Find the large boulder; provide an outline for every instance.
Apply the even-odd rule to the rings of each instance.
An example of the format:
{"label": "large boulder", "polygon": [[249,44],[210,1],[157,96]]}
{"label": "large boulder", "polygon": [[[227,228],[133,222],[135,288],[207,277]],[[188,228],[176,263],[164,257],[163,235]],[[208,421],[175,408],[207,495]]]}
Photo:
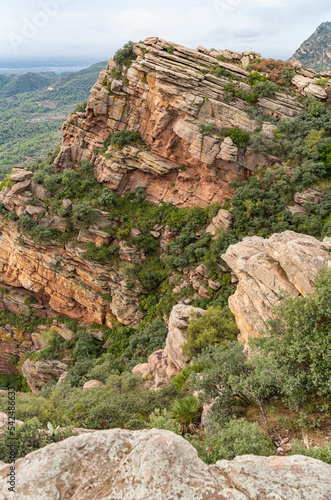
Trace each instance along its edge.
{"label": "large boulder", "polygon": [[[2,435],[4,431],[8,429],[11,425],[10,426],[11,419],[5,413],[1,412],[0,413],[0,436]],[[15,418],[15,424],[16,426],[20,426],[24,424],[24,422],[19,420],[16,420]]]}
{"label": "large boulder", "polygon": [[34,361],[27,358],[22,367],[22,373],[26,380],[31,390],[35,395],[38,391],[52,379],[59,380],[62,374],[67,371],[67,365],[57,360]]}
{"label": "large boulder", "polygon": [[305,296],[313,291],[315,276],[321,268],[331,264],[328,256],[331,249],[331,238],[326,238],[322,242],[311,236],[300,234],[290,231],[279,234],[275,234],[267,240],[257,236],[244,238],[241,242],[230,246],[222,257],[238,277],[239,281],[236,292],[229,298],[229,305],[236,318],[237,323],[241,333],[239,338],[247,344],[249,336],[256,336],[259,331],[263,330],[265,321],[271,318],[273,306],[279,301],[279,291],[286,291],[290,296],[294,297],[300,294]]}
{"label": "large boulder", "polygon": [[208,466],[199,459],[196,450],[183,438],[169,431],[155,429],[151,430],[132,431],[120,429],[114,429],[83,434],[49,445],[30,454],[16,462],[16,474],[19,479],[14,494],[8,492],[8,475],[10,471],[10,465],[0,465],[0,497],[21,500],[42,500],[57,499],[88,500],[92,499],[145,500],[183,499],[188,500],[241,500],[271,498],[282,500],[325,500],[329,497],[331,485],[331,467],[327,464],[311,458],[298,456],[284,457],[269,457],[243,456],[231,461],[222,460],[213,465]]}

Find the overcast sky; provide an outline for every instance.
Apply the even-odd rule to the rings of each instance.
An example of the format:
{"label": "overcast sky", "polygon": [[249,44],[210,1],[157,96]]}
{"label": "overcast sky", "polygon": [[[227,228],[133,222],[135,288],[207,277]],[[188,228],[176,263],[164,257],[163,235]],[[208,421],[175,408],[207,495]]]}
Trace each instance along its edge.
{"label": "overcast sky", "polygon": [[317,2],[305,0],[140,0],[12,0],[3,3],[0,19],[0,60],[25,60],[32,59],[55,60],[69,59],[99,61],[107,59],[128,40],[139,41],[148,36],[156,36],[194,48],[200,45],[222,49],[228,48],[236,51],[251,50],[261,52],[263,56],[287,59],[314,30],[322,21],[331,21],[331,0],[321,0]]}

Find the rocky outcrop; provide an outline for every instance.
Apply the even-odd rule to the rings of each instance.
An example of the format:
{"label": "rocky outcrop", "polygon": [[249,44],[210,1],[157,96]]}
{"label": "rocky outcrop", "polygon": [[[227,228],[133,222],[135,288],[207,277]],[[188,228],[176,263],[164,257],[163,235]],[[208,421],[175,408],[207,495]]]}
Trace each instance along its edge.
{"label": "rocky outcrop", "polygon": [[291,231],[286,231],[280,234],[275,234],[267,240],[257,236],[244,238],[241,242],[230,246],[222,258],[236,274],[239,280],[236,292],[229,299],[229,305],[236,318],[237,324],[240,330],[240,339],[247,344],[249,336],[255,336],[264,329],[264,322],[272,317],[273,306],[279,301],[279,292],[284,291],[293,297],[313,292],[314,279],[320,269],[331,264],[329,253],[331,249],[331,238],[326,238],[322,242],[310,236],[296,233]]}
{"label": "rocky outcrop", "polygon": [[186,341],[185,333],[187,329],[189,320],[192,315],[197,314],[204,315],[206,311],[200,308],[189,306],[179,304],[172,309],[169,320],[169,328],[166,341],[165,354],[176,368],[180,371],[187,366],[188,360],[186,356],[182,353],[182,349]]}
{"label": "rocky outcrop", "polygon": [[[246,66],[257,56],[253,53],[238,54],[233,52],[210,50],[200,47],[194,50],[153,37],[133,45],[136,58],[128,69],[119,73],[112,58],[106,70],[102,71],[96,84],[92,89],[85,114],[81,113],[72,114],[64,126],[64,144],[56,163],[61,169],[84,158],[94,162],[96,180],[121,194],[136,187],[145,187],[149,201],[155,203],[164,202],[179,206],[204,206],[231,198],[232,192],[228,184],[235,176],[244,179],[257,169],[277,163],[275,158],[269,159],[262,157],[249,148],[238,148],[228,136],[223,141],[218,133],[205,133],[201,127],[212,124],[218,129],[237,126],[248,132],[254,132],[255,123],[247,114],[248,102],[238,99],[230,103],[225,102],[224,86],[230,81],[228,76],[232,75],[242,80],[247,76]],[[260,98],[257,111],[261,114],[292,118],[302,110],[301,104],[294,98],[280,92],[272,98]],[[142,142],[133,146],[126,146],[120,150],[111,146],[105,151],[101,151],[107,135],[123,129],[138,131]],[[215,68],[222,68],[225,76],[215,77]],[[242,81],[241,86],[249,91],[250,87]]]}
{"label": "rocky outcrop", "polygon": [[[283,457],[271,457],[243,456],[231,461],[222,460],[213,465],[208,466],[199,459],[196,450],[183,438],[171,432],[157,429],[136,431],[114,429],[82,434],[45,447],[34,452],[16,462],[16,473],[18,478],[15,496],[18,500],[35,500],[37,491],[39,500],[59,499],[86,500],[116,499],[121,500],[173,500],[181,498],[187,500],[241,500],[263,498],[313,500],[326,500],[329,496],[331,485],[331,467],[327,464],[311,458],[299,456]],[[4,498],[8,498],[8,476],[10,465],[0,465],[0,490]]]}
{"label": "rocky outcrop", "polygon": [[67,371],[67,365],[62,362],[55,360],[43,360],[35,361],[28,359],[24,363],[22,367],[22,374],[25,378],[31,390],[35,394],[37,394],[39,390],[51,380],[59,380],[62,374]]}
{"label": "rocky outcrop", "polygon": [[214,237],[223,230],[227,231],[231,229],[232,227],[232,221],[233,219],[231,214],[228,210],[220,209],[217,215],[212,219],[211,223],[207,226],[206,231],[207,232],[209,233]]}
{"label": "rocky outcrop", "polygon": [[[101,384],[101,382],[97,380],[89,380],[91,381],[87,381],[83,386],[83,390],[85,390],[99,387]],[[60,383],[60,378],[59,381]]]}
{"label": "rocky outcrop", "polygon": [[205,310],[187,305],[179,304],[172,308],[169,320],[168,332],[165,349],[158,350],[149,356],[148,363],[143,363],[138,365],[133,368],[132,373],[139,375],[148,380],[148,388],[153,389],[158,389],[167,383],[172,377],[176,375],[187,366],[189,361],[182,351],[182,349],[186,341],[185,335],[191,315],[195,313],[201,314],[205,314]]}
{"label": "rocky outcrop", "polygon": [[[138,310],[139,304],[139,296],[142,292],[142,286],[137,282],[134,290],[129,290],[126,285],[126,280],[118,265],[101,264],[84,258],[85,249],[78,242],[72,241],[64,245],[54,242],[50,244],[35,243],[32,239],[23,234],[15,224],[4,219],[0,221],[0,282],[18,289],[24,289],[34,293],[38,298],[39,305],[38,312],[42,311],[43,316],[54,316],[59,313],[80,321],[91,323],[108,324],[111,328],[114,316],[124,324],[137,325],[144,315]],[[122,263],[133,263],[140,264],[144,258],[140,251],[127,245],[122,245],[119,256]],[[112,302],[103,297],[108,295],[112,296]]]}
{"label": "rocky outcrop", "polygon": [[331,22],[322,22],[317,28],[313,34],[305,41],[302,44],[292,56],[292,60],[300,61],[303,64],[309,68],[312,68],[319,73],[323,72],[327,72],[331,73]]}

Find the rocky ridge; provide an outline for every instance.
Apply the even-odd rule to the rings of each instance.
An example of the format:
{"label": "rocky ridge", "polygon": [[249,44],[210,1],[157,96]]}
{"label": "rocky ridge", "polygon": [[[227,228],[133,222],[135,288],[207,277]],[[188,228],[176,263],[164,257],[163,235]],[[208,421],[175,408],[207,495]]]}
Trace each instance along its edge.
{"label": "rocky ridge", "polygon": [[[96,166],[95,174],[98,181],[121,193],[136,187],[145,187],[150,202],[157,203],[161,200],[179,206],[205,206],[231,197],[232,193],[228,186],[233,177],[246,178],[258,168],[275,164],[276,159],[262,157],[249,148],[243,150],[234,145],[229,137],[222,142],[216,135],[203,135],[199,126],[212,123],[217,127],[239,127],[248,132],[254,132],[255,123],[247,114],[248,103],[238,99],[230,103],[225,102],[224,86],[230,81],[228,77],[217,77],[209,73],[211,65],[216,65],[241,80],[248,76],[247,65],[259,55],[251,52],[237,53],[226,51],[207,50],[201,47],[194,50],[153,37],[134,45],[133,49],[137,57],[126,72],[120,74],[111,58],[106,70],[102,72],[92,91],[85,113],[71,114],[69,119],[64,125],[64,141],[62,150],[57,161],[62,167],[85,158],[94,162]],[[294,118],[302,109],[301,104],[294,98],[279,91],[273,98],[259,98],[258,109],[261,115]],[[136,130],[146,147],[127,146],[120,152],[110,146],[104,154],[99,152],[108,134],[123,129]],[[327,98],[323,88],[317,85],[319,97]],[[308,88],[308,81],[304,94],[313,93],[315,88]],[[263,129],[268,133],[270,125],[267,121]],[[250,87],[242,81],[240,86],[246,90]]]}
{"label": "rocky ridge", "polygon": [[[169,431],[155,429],[151,430],[131,431],[119,429],[113,429],[85,434],[52,444],[34,452],[16,462],[16,473],[20,479],[14,496],[19,500],[36,499],[36,491],[40,500],[47,500],[51,498],[80,500],[99,499],[153,500],[185,498],[187,500],[243,500],[255,498],[276,498],[280,500],[296,499],[305,500],[325,500],[329,497],[331,489],[330,474],[330,466],[320,461],[301,456],[279,457],[263,457],[250,455],[238,457],[231,461],[221,460],[214,465],[208,466],[197,457],[197,451],[181,437]],[[10,466],[0,464],[0,490],[3,498],[11,498],[7,489],[7,476]]]}
{"label": "rocky ridge", "polygon": [[322,73],[322,77],[331,77],[331,22],[322,22],[317,28],[313,34],[305,41],[301,45],[293,55],[291,60],[297,60],[309,68]]}

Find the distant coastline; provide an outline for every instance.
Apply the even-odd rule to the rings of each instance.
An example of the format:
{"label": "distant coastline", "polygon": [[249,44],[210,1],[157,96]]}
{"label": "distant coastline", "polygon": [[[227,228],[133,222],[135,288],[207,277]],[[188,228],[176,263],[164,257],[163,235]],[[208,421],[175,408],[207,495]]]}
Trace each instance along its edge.
{"label": "distant coastline", "polygon": [[28,61],[22,62],[17,61],[13,62],[0,60],[0,74],[10,75],[11,74],[20,74],[32,72],[36,73],[53,72],[51,73],[61,74],[69,72],[75,72],[84,69],[97,62],[92,60],[84,61],[74,61],[42,62],[44,61],[32,62]]}

